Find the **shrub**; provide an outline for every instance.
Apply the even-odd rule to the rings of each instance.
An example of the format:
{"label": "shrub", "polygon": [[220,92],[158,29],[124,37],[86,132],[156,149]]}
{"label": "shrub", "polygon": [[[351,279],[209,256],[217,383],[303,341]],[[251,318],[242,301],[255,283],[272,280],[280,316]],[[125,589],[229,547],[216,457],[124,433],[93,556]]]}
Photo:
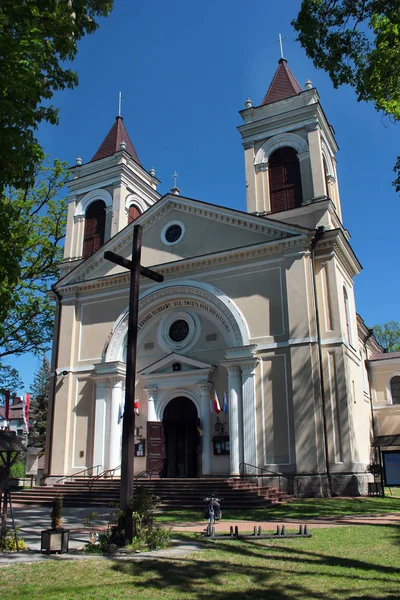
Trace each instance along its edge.
{"label": "shrub", "polygon": [[154,550],[163,549],[169,546],[171,542],[172,532],[171,528],[154,527],[146,532],[146,544],[149,550]]}
{"label": "shrub", "polygon": [[[12,552],[17,551],[17,547],[16,543],[14,530],[6,529],[5,535],[0,537],[0,552]],[[18,536],[20,530],[16,527],[16,532],[18,539],[18,546],[19,550],[29,550],[25,543],[23,539]]]}
{"label": "shrub", "polygon": [[53,508],[51,514],[51,529],[60,529],[62,525],[62,517],[63,501],[62,496],[56,496],[53,501]]}
{"label": "shrub", "polygon": [[11,466],[10,471],[10,478],[15,479],[21,479],[25,477],[25,465],[22,461],[18,460]]}

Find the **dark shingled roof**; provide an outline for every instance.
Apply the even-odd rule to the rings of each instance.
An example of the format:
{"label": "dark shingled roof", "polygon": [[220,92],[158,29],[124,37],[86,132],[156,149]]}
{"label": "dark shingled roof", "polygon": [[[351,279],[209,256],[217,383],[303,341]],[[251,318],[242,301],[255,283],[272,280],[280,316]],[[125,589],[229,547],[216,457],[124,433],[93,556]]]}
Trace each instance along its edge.
{"label": "dark shingled roof", "polygon": [[262,105],[265,105],[284,99],[298,95],[302,90],[300,86],[287,65],[287,59],[282,58],[278,61],[279,65],[267,92],[263,100]]}
{"label": "dark shingled roof", "polygon": [[0,452],[26,452],[27,450],[23,444],[14,431],[0,431]]}
{"label": "dark shingled roof", "polygon": [[130,154],[134,161],[141,165],[141,164],[124,124],[122,116],[118,116],[115,122],[90,162],[111,156],[116,152],[121,151],[120,144],[121,142],[125,142],[126,146],[126,152]]}

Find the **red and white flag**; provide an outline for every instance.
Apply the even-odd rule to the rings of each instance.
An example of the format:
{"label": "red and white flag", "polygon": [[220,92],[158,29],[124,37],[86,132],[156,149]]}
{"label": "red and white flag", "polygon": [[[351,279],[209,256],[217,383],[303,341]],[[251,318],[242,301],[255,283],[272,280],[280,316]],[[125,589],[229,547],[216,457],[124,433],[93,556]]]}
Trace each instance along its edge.
{"label": "red and white flag", "polygon": [[30,394],[28,393],[24,395],[26,396],[21,396],[21,400],[23,405],[23,418],[25,426],[26,432],[27,434],[29,431],[29,412],[30,398]]}
{"label": "red and white flag", "polygon": [[136,399],[134,401],[134,411],[138,416],[140,413],[140,406],[139,401],[140,400]]}
{"label": "red and white flag", "polygon": [[219,400],[217,394],[216,390],[214,390],[213,403],[213,407],[215,412],[218,414],[221,412],[221,408]]}

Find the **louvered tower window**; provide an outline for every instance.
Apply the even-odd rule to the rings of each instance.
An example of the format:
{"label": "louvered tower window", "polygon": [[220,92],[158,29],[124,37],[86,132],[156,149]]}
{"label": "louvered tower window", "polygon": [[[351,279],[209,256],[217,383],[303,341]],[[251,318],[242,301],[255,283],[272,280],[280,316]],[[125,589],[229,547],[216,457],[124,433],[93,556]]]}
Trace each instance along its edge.
{"label": "louvered tower window", "polygon": [[392,403],[395,404],[400,404],[400,376],[393,376],[390,382],[390,386],[392,399]]}
{"label": "louvered tower window", "polygon": [[129,224],[138,218],[141,214],[140,210],[133,204],[132,203],[129,207],[128,218],[128,224]]}
{"label": "louvered tower window", "polygon": [[99,249],[104,244],[105,225],[106,213],[105,208],[105,204],[101,199],[92,203],[86,212],[83,251],[83,258],[87,258]]}
{"label": "louvered tower window", "polygon": [[300,170],[299,162],[296,151],[288,146],[277,150],[269,157],[269,180],[270,192],[271,212],[274,213],[298,207],[302,205],[302,196]]}

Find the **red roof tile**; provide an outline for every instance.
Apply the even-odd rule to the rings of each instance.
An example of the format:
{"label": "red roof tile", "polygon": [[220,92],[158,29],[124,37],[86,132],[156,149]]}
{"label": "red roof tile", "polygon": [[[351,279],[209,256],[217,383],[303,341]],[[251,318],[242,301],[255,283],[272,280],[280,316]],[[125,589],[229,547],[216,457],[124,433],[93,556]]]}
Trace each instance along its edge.
{"label": "red roof tile", "polygon": [[135,150],[128,133],[123,122],[123,117],[118,116],[115,122],[90,162],[111,156],[116,152],[121,151],[120,144],[121,142],[125,142],[126,146],[126,151],[130,154],[134,161],[141,165],[140,161]]}
{"label": "red roof tile", "polygon": [[286,59],[282,58],[278,61],[279,65],[267,92],[263,100],[262,105],[266,105],[280,100],[295,96],[301,92],[302,90],[300,86],[287,65]]}

